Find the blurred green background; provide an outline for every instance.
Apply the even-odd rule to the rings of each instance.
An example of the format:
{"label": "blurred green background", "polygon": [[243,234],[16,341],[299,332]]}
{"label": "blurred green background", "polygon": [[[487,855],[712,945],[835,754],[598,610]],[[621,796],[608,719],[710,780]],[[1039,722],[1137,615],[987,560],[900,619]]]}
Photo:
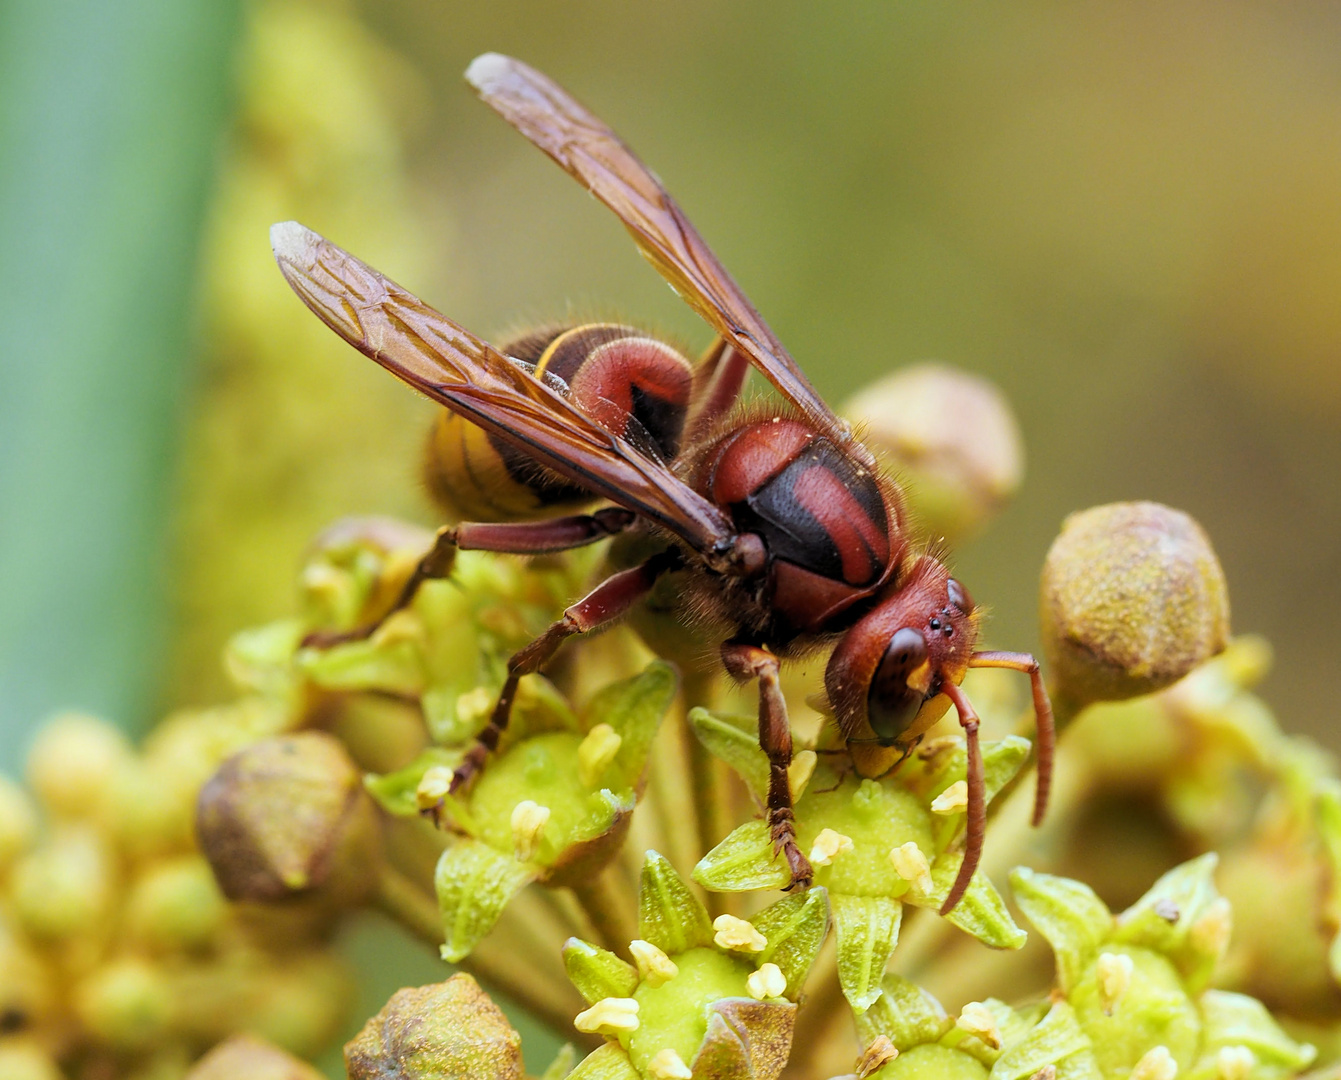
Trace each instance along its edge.
{"label": "blurred green background", "polygon": [[31,726],[56,707],[88,707],[139,730],[173,704],[214,700],[228,692],[215,658],[229,632],[289,610],[292,573],[307,537],[339,513],[381,511],[432,519],[414,472],[423,404],[324,333],[293,300],[269,260],[266,226],[294,216],[356,250],[472,327],[494,335],[529,317],[617,312],[702,346],[709,335],[639,259],[611,217],[468,94],[459,74],[478,51],[511,51],[551,73],[610,120],[657,169],[823,391],[838,401],[878,373],[933,357],[995,378],[1019,410],[1030,454],[1025,490],[992,530],[954,556],[962,576],[991,608],[993,641],[1035,648],[1035,574],[1067,511],[1116,498],[1155,498],[1192,511],[1209,530],[1229,573],[1237,628],[1267,633],[1279,651],[1268,693],[1289,725],[1341,746],[1332,705],[1341,695],[1341,304],[1341,20],[1332,4],[1204,3],[1172,7],[1098,4],[499,3],[145,0],[18,0],[0,8],[0,315],[0,740],[12,766]]}

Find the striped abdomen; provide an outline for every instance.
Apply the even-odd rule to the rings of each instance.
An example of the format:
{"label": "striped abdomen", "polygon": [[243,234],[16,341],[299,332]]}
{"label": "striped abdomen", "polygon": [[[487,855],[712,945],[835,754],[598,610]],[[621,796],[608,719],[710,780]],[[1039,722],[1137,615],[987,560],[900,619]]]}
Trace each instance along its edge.
{"label": "striped abdomen", "polygon": [[[650,455],[670,462],[678,453],[693,383],[693,367],[677,350],[632,328],[615,324],[594,323],[573,327],[545,328],[503,343],[499,350],[560,390],[601,425]],[[431,494],[457,520],[503,521],[524,519],[581,506],[593,498],[585,489],[545,468],[502,439],[444,409],[430,433],[424,474]]]}

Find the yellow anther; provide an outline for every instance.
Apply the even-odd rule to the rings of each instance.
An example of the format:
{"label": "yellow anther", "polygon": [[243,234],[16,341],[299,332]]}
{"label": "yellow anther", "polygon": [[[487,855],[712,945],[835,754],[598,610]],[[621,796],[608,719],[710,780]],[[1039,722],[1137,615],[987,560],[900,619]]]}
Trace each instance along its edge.
{"label": "yellow anther", "polygon": [[987,1006],[979,1002],[971,1002],[965,1005],[956,1021],[956,1027],[977,1038],[992,1049],[999,1049],[1001,1045],[1001,1033],[995,1016]]}
{"label": "yellow anther", "polygon": [[749,994],[759,1000],[782,997],[786,989],[786,979],[780,968],[772,962],[766,962],[760,966],[758,970],[749,975],[746,981]]}
{"label": "yellow anther", "polygon": [[813,750],[801,750],[794,755],[788,769],[788,781],[793,803],[800,799],[813,775],[819,757]]}
{"label": "yellow anther", "polygon": [[639,1004],[635,999],[610,997],[599,1000],[586,1010],[578,1014],[574,1020],[574,1027],[583,1033],[596,1034],[613,1034],[617,1032],[631,1032],[637,1030],[639,1026],[638,1014]]}
{"label": "yellow anther", "polygon": [[634,939],[630,944],[630,951],[634,958],[641,978],[653,987],[658,987],[678,975],[678,967],[657,945],[641,939]]}
{"label": "yellow anther", "polygon": [[1099,956],[1096,967],[1096,974],[1101,1008],[1105,1014],[1110,1016],[1130,985],[1134,967],[1131,957],[1125,954],[1104,952]]}
{"label": "yellow anther", "polygon": [[714,942],[717,946],[724,949],[753,952],[761,952],[767,946],[767,940],[750,922],[728,914],[722,914],[715,919],[713,925],[715,931]]}
{"label": "yellow anther", "polygon": [[449,793],[454,770],[446,766],[439,765],[428,768],[423,775],[416,789],[416,804],[420,810],[428,810],[438,805]]}
{"label": "yellow anther", "polygon": [[535,855],[551,815],[550,809],[531,800],[523,800],[515,806],[510,819],[516,857],[520,861],[528,861]]}
{"label": "yellow anther", "polygon": [[930,892],[933,886],[928,860],[916,842],[910,841],[890,851],[890,858],[896,873],[918,891],[925,894]]}
{"label": "yellow anther", "polygon": [[836,856],[845,852],[852,851],[854,846],[851,838],[832,829],[824,828],[816,837],[809,856],[809,860],[813,865],[822,866],[830,865]]}
{"label": "yellow anther", "polygon": [[617,755],[622,743],[622,738],[608,723],[598,723],[590,730],[579,746],[578,751],[578,772],[581,783],[588,788],[597,786],[606,769]]}
{"label": "yellow anther", "polygon": [[1242,1045],[1221,1047],[1216,1056],[1216,1067],[1218,1080],[1247,1080],[1257,1063],[1256,1055],[1249,1047]]}
{"label": "yellow anther", "polygon": [[1166,1047],[1158,1045],[1147,1052],[1139,1059],[1129,1074],[1129,1080],[1174,1080],[1178,1072],[1177,1064]]}
{"label": "yellow anther", "polygon": [[457,719],[464,725],[473,725],[484,720],[491,710],[494,702],[494,694],[488,687],[480,686],[457,696],[455,710]]}
{"label": "yellow anther", "polygon": [[692,1080],[692,1072],[675,1050],[670,1048],[664,1048],[654,1055],[648,1063],[647,1070],[648,1076],[656,1080]]}
{"label": "yellow anther", "polygon": [[1229,901],[1223,897],[1217,897],[1189,928],[1189,941],[1199,951],[1213,957],[1221,957],[1227,948],[1232,931],[1232,908]]}
{"label": "yellow anther", "polygon": [[963,812],[968,806],[968,789],[966,781],[961,780],[953,783],[932,801],[929,808],[935,813],[945,815]]}

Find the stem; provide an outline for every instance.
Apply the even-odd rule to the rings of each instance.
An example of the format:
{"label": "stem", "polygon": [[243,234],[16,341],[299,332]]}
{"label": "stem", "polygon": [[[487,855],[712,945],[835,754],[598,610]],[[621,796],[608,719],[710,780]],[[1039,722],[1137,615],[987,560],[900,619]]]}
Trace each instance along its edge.
{"label": "stem", "polygon": [[625,960],[630,960],[629,943],[637,934],[636,926],[628,917],[629,905],[613,884],[608,870],[603,870],[585,882],[571,886],[571,891],[590,921],[592,929],[602,944]]}
{"label": "stem", "polygon": [[[709,671],[690,671],[685,674],[682,693],[685,717],[681,730],[697,827],[697,845],[696,860],[706,854],[732,828],[728,788],[719,763],[696,736],[686,716],[694,705],[711,706],[716,675]],[[721,915],[726,909],[721,895],[709,893],[707,898],[710,915]]]}

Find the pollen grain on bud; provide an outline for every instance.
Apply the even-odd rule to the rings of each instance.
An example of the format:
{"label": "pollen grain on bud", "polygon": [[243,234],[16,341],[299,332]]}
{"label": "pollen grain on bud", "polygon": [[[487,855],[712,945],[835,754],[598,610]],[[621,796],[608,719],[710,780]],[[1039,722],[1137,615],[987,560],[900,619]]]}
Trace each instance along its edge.
{"label": "pollen grain on bud", "polygon": [[605,770],[612,763],[619,751],[623,741],[621,735],[608,723],[597,723],[587,734],[578,748],[578,765],[579,779],[585,787],[592,788],[597,787]]}
{"label": "pollen grain on bud", "polygon": [[923,893],[929,893],[933,886],[929,863],[925,855],[915,841],[910,841],[891,850],[890,859],[895,871],[916,890]]}
{"label": "pollen grain on bud", "polygon": [[528,799],[520,802],[513,809],[510,820],[516,858],[522,862],[530,861],[536,853],[551,815],[550,808]]}
{"label": "pollen grain on bud", "polygon": [[756,971],[749,975],[746,981],[747,990],[752,997],[761,1000],[782,997],[786,989],[787,981],[785,976],[777,965],[771,962],[766,962]]}
{"label": "pollen grain on bud", "polygon": [[932,801],[930,805],[932,812],[943,815],[949,815],[963,812],[968,806],[968,789],[966,780],[959,780],[952,784]]}
{"label": "pollen grain on bud", "polygon": [[679,970],[677,966],[662,949],[650,942],[640,939],[635,939],[630,942],[629,950],[636,962],[640,978],[654,988],[662,985],[675,977]]}
{"label": "pollen grain on bud", "polygon": [[854,845],[851,838],[830,828],[823,828],[816,837],[809,855],[809,861],[815,866],[827,866],[832,864],[834,858],[843,853],[853,851]]}
{"label": "pollen grain on bud", "polygon": [[578,1031],[589,1034],[610,1034],[636,1031],[639,1026],[639,1002],[632,998],[622,998],[610,997],[599,1000],[589,1008],[579,1013],[574,1020],[574,1026]]}
{"label": "pollen grain on bud", "polygon": [[647,1066],[647,1075],[654,1080],[692,1080],[693,1073],[677,1052],[671,1048],[664,1048],[651,1057]]}
{"label": "pollen grain on bud", "polygon": [[1217,1080],[1248,1080],[1257,1064],[1256,1054],[1247,1046],[1243,1045],[1224,1046],[1217,1052],[1215,1065]]}
{"label": "pollen grain on bud", "polygon": [[794,755],[791,763],[788,768],[788,781],[793,803],[799,800],[804,793],[812,777],[818,761],[818,755],[812,750],[801,750]]}
{"label": "pollen grain on bud", "polygon": [[1105,952],[1099,956],[1096,967],[1096,974],[1101,1006],[1105,1015],[1111,1015],[1130,985],[1134,967],[1131,957],[1125,954]]}
{"label": "pollen grain on bud", "polygon": [[1174,1080],[1178,1073],[1178,1066],[1167,1048],[1162,1045],[1157,1045],[1143,1055],[1133,1067],[1129,1075],[1129,1080]]}
{"label": "pollen grain on bud", "polygon": [[755,952],[761,952],[767,947],[767,939],[749,921],[727,914],[717,916],[713,923],[714,935],[713,941],[720,948],[728,950]]}
{"label": "pollen grain on bud", "polygon": [[987,1006],[980,1002],[970,1002],[964,1006],[955,1022],[956,1027],[977,1038],[992,1049],[1000,1049],[1002,1042],[1001,1032],[995,1016]]}

